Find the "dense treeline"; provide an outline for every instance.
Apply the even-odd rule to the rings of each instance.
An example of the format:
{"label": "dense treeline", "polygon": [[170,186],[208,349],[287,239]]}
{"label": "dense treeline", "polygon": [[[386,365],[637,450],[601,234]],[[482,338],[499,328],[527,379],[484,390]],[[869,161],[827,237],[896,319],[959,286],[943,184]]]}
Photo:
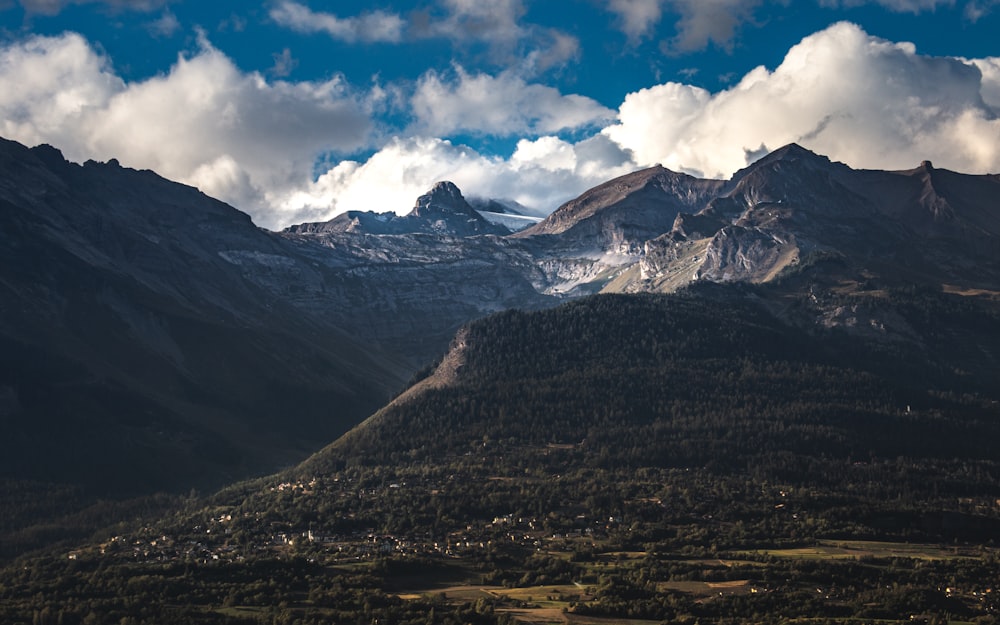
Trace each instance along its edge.
{"label": "dense treeline", "polygon": [[[778,320],[752,297],[721,299],[690,297],[600,296],[549,311],[530,313],[509,311],[471,325],[457,354],[463,360],[456,383],[424,392],[392,406],[306,467],[312,470],[324,464],[393,465],[461,454],[478,447],[500,446],[512,454],[520,446],[579,445],[579,462],[592,467],[709,467],[719,472],[753,470],[776,478],[826,482],[840,479],[850,464],[912,458],[931,461],[966,487],[971,464],[996,462],[1000,420],[994,398],[955,392],[943,370],[957,368],[946,358],[954,353],[970,362],[961,345],[915,356],[925,345],[889,341],[874,343],[834,332],[827,335],[808,334]],[[955,315],[978,354],[1000,354],[997,318],[985,309],[936,294],[893,294],[890,314],[907,319],[907,327],[945,343],[954,332],[934,332],[936,315]],[[995,368],[975,373],[996,382]]]}

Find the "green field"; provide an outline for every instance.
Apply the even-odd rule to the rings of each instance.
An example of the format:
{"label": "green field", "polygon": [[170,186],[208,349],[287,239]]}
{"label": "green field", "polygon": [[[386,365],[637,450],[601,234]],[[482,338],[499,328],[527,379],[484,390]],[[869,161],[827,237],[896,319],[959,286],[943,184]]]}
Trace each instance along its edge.
{"label": "green field", "polygon": [[931,544],[885,542],[875,541],[845,541],[819,540],[816,545],[798,548],[760,550],[755,553],[778,557],[812,559],[824,559],[901,558],[909,558],[928,561],[967,558],[977,558],[982,555],[978,548],[974,549]]}

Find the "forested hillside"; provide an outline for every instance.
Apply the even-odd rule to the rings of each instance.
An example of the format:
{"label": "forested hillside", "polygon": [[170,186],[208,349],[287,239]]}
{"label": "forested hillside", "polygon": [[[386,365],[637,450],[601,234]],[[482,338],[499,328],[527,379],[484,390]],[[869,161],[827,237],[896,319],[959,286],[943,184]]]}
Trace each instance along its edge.
{"label": "forested hillside", "polygon": [[671,296],[596,296],[541,312],[508,311],[470,324],[457,335],[449,352],[390,405],[297,468],[271,478],[240,484],[158,518],[119,526],[77,549],[21,561],[0,577],[0,617],[9,622],[47,622],[62,612],[64,622],[134,617],[135,622],[272,623],[374,622],[447,623],[576,622],[597,625],[625,617],[639,622],[726,623],[749,618],[766,624],[798,619],[996,622],[1000,519],[1000,408],[997,403],[1000,318],[995,300],[905,288],[853,292],[824,303],[891,324],[893,331],[871,334],[871,326],[799,324],[810,308],[777,287],[699,286]]}
{"label": "forested hillside", "polygon": [[[988,442],[998,431],[995,403],[1000,320],[994,303],[924,291],[902,290],[849,296],[855,305],[868,303],[904,321],[914,335],[908,340],[874,340],[839,329],[809,332],[784,322],[768,312],[766,288],[704,286],[678,296],[599,296],[540,313],[509,311],[469,325],[447,355],[447,381],[407,394],[304,466],[310,470],[324,463],[371,464],[424,461],[486,442],[485,448],[572,443],[589,466],[717,467],[720,472],[771,465],[777,476],[785,472],[775,454],[790,454],[812,464],[822,458],[863,461],[906,457],[993,461],[997,453]],[[788,473],[803,477],[797,462]]]}

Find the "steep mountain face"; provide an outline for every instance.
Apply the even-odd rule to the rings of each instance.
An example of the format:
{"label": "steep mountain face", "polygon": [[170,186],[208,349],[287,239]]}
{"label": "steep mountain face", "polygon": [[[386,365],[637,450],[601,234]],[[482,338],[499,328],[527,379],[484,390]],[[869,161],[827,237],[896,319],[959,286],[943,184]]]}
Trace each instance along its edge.
{"label": "steep mountain face", "polygon": [[[390,213],[345,213],[328,222],[293,226],[280,233],[283,238],[325,271],[322,281],[305,284],[295,276],[281,276],[280,280],[297,286],[297,292],[289,295],[291,301],[315,314],[336,318],[342,327],[351,328],[356,335],[407,357],[416,368],[441,352],[454,332],[466,321],[511,307],[540,308],[556,302],[533,285],[544,280],[533,259],[511,240],[496,235],[511,233],[507,227],[490,222],[467,202],[453,182],[440,182],[419,198],[410,214],[400,217]],[[282,287],[270,277],[266,278],[271,289]],[[251,271],[247,278],[258,280]]]}
{"label": "steep mountain face", "polygon": [[[288,242],[253,225],[245,214],[189,188],[147,173],[124,169],[115,163],[74,165],[48,146],[29,149],[6,140],[0,143],[0,419],[4,432],[0,445],[0,499],[25,484],[70,486],[82,494],[81,506],[95,496],[114,497],[211,487],[290,464],[357,423],[396,391],[412,370],[399,357],[362,343],[334,323],[306,311],[244,276],[248,263],[263,272],[296,273],[303,282],[317,277],[317,269]],[[4,517],[4,533],[7,537],[23,522]],[[61,513],[73,511],[68,501]]]}
{"label": "steep mountain face", "polygon": [[935,169],[926,163],[914,170],[901,172],[857,171],[792,144],[774,152],[725,181],[705,181],[655,168],[613,180],[562,206],[541,224],[517,234],[548,269],[542,288],[553,292],[596,291],[622,292],[671,291],[695,281],[763,283],[824,258],[848,259],[844,279],[880,278],[993,289],[1000,285],[1000,205],[1000,177],[971,176]]}
{"label": "steep mountain face", "polygon": [[0,479],[78,486],[91,495],[116,496],[209,487],[291,463],[348,429],[381,405],[411,373],[441,352],[457,328],[476,317],[510,307],[535,308],[549,303],[526,279],[536,270],[502,238],[462,235],[499,231],[471,208],[454,185],[442,182],[420,199],[409,217],[400,219],[407,233],[390,235],[319,229],[273,233],[256,228],[246,215],[191,188],[111,163],[70,164],[52,146],[29,148],[4,140],[0,147],[0,418],[8,430],[0,449]]}
{"label": "steep mountain face", "polygon": [[584,249],[594,247],[602,250],[628,254],[637,253],[643,241],[668,231],[679,212],[699,210],[726,184],[722,181],[698,179],[657,166],[621,177],[601,185],[568,202],[536,226],[518,235],[522,237],[532,237],[540,235],[560,235],[563,243]]}

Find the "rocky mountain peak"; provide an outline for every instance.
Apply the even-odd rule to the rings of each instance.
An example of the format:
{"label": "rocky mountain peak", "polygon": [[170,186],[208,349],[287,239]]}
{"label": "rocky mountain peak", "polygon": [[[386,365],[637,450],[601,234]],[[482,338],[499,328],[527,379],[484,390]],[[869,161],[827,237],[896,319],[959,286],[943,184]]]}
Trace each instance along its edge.
{"label": "rocky mountain peak", "polygon": [[440,181],[435,184],[430,191],[419,197],[410,215],[416,217],[425,217],[431,214],[452,213],[467,215],[475,214],[474,210],[465,199],[460,190],[452,181]]}
{"label": "rocky mountain peak", "polygon": [[815,153],[795,143],[791,143],[773,151],[735,173],[731,180],[736,183],[758,172],[779,172],[786,175],[790,167],[800,171],[813,171],[829,169],[833,164],[827,157]]}
{"label": "rocky mountain peak", "polygon": [[793,142],[777,149],[761,159],[761,161],[810,159],[812,159],[829,162],[828,158],[819,155],[798,144]]}

